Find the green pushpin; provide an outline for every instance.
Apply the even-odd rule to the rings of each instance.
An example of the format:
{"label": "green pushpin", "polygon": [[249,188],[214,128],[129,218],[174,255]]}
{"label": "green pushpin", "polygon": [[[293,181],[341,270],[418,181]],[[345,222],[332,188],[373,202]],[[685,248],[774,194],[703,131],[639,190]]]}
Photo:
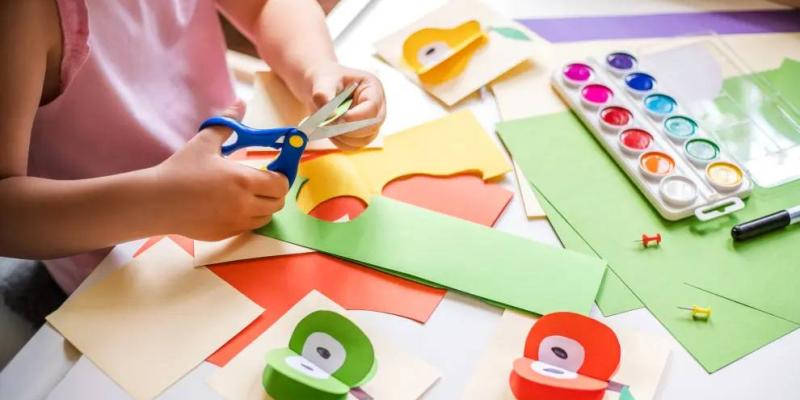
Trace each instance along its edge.
{"label": "green pushpin", "polygon": [[348,393],[353,391],[361,396],[363,392],[358,388],[374,376],[377,366],[373,347],[369,339],[359,327],[342,315],[331,311],[321,310],[310,313],[297,324],[290,339],[288,348],[274,349],[267,354],[267,363],[263,373],[262,383],[267,393],[275,400],[302,399],[337,400],[346,399]]}

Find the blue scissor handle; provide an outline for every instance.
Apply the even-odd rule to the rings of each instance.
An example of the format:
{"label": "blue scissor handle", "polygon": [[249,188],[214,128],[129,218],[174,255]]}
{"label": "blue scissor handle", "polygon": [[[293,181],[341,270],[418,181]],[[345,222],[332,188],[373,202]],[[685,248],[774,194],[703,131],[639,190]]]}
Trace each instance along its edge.
{"label": "blue scissor handle", "polygon": [[[301,131],[295,128],[254,129],[228,117],[216,116],[203,121],[199,130],[212,126],[222,126],[232,129],[236,134],[236,139],[233,143],[222,146],[221,151],[224,156],[242,148],[258,146],[279,149],[281,153],[267,166],[268,170],[281,173],[287,177],[291,187],[296,177],[300,159],[308,142],[307,136]],[[280,138],[284,138],[282,143],[276,143]]]}

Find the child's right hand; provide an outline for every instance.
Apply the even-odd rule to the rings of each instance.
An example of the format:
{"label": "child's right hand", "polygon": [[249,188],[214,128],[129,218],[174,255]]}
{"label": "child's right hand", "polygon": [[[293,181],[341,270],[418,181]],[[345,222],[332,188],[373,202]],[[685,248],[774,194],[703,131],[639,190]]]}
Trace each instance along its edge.
{"label": "child's right hand", "polygon": [[[282,208],[289,188],[288,181],[284,175],[270,171],[257,170],[225,159],[220,154],[221,146],[230,135],[229,128],[211,127],[201,131],[182,148],[154,169],[158,188],[163,197],[155,207],[159,207],[158,214],[164,216],[165,230],[200,240],[218,240],[266,225],[271,219],[271,215]],[[244,103],[238,102],[225,111],[223,115],[240,120],[244,112]]]}

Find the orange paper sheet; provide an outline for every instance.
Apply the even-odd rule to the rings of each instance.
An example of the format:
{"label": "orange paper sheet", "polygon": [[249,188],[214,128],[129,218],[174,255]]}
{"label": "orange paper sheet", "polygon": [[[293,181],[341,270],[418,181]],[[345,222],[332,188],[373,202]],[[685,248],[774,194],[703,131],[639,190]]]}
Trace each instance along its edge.
{"label": "orange paper sheet", "polygon": [[[477,176],[469,175],[458,175],[446,177],[416,175],[395,180],[385,186],[382,194],[387,197],[441,213],[492,227],[514,194],[498,185],[485,182]],[[366,208],[366,204],[358,198],[350,196],[341,196],[324,202],[315,207],[309,214],[325,221],[335,221],[345,216],[354,219]]]}
{"label": "orange paper sheet", "polygon": [[167,238],[171,240],[187,253],[191,256],[194,256],[194,242],[192,239],[179,235],[173,234],[168,235],[160,235],[151,237],[146,240],[139,249],[137,249],[133,255],[133,257],[136,257],[147,250],[160,241],[165,238]]}
{"label": "orange paper sheet", "polygon": [[265,308],[265,312],[246,328],[206,360],[218,366],[224,365],[308,293],[313,290],[317,290],[349,310],[369,310],[393,314],[422,322],[428,319],[447,291],[412,282],[343,260],[318,253],[245,260],[209,267],[213,272],[258,304]]}

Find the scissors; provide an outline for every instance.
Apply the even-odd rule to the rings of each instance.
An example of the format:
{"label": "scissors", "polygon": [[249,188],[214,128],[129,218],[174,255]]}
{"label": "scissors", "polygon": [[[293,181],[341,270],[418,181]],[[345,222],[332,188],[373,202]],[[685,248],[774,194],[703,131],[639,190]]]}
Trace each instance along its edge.
{"label": "scissors", "polygon": [[221,153],[226,156],[239,149],[250,147],[271,147],[279,150],[279,155],[267,166],[267,170],[278,172],[286,176],[291,186],[296,178],[299,162],[309,140],[318,140],[333,137],[371,126],[379,122],[379,118],[374,118],[358,121],[329,125],[335,119],[330,116],[349,99],[359,84],[354,82],[318,110],[310,115],[296,127],[289,127],[265,129],[255,129],[247,126],[229,117],[215,116],[204,121],[200,126],[199,130],[215,126],[227,127],[233,130],[233,135],[221,146]]}

